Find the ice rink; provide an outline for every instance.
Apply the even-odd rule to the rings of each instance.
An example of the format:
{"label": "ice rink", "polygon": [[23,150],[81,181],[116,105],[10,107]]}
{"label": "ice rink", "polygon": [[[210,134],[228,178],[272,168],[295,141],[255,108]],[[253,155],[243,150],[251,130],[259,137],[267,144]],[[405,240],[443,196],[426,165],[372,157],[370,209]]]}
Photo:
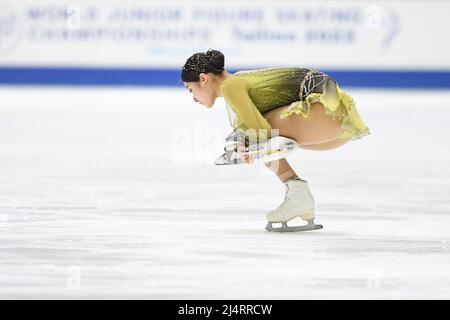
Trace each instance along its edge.
{"label": "ice rink", "polygon": [[222,98],[210,111],[192,101],[192,97],[185,89],[163,88],[140,88],[0,87],[0,299],[11,299],[350,299],[450,299],[450,91],[367,90],[344,88],[356,101],[359,112],[371,131],[370,135],[334,150],[324,151],[301,150],[287,157],[300,176],[308,181],[316,202],[316,219],[325,229],[300,233],[277,234],[265,232],[266,212],[278,206],[284,198],[285,187],[263,165],[214,166],[213,161],[223,150],[223,139],[231,130]]}

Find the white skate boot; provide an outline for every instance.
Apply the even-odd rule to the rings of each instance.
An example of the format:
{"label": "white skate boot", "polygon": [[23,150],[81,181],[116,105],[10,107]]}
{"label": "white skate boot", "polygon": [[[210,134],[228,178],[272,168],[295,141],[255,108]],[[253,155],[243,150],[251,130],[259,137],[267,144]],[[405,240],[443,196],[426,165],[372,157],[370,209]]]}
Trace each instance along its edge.
{"label": "white skate boot", "polygon": [[[268,212],[267,217],[268,223],[266,227],[267,231],[285,232],[292,231],[301,231],[321,229],[323,225],[314,225],[314,199],[310,191],[306,180],[302,180],[297,178],[298,179],[289,179],[285,184],[287,189],[284,201],[277,209]],[[291,227],[287,226],[287,222],[297,217],[301,218],[309,223],[304,226],[293,226]],[[280,223],[283,225],[279,228],[275,228],[271,225],[274,223]]]}

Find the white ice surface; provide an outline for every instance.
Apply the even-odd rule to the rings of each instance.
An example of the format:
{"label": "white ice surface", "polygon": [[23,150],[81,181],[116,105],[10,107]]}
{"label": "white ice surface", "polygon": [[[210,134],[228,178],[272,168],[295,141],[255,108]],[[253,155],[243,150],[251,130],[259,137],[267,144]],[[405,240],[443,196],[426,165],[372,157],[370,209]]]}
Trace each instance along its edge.
{"label": "white ice surface", "polygon": [[316,222],[324,225],[324,230],[286,234],[269,233],[264,230],[266,212],[279,205],[284,196],[284,186],[261,165],[214,166],[213,161],[222,152],[224,136],[231,131],[222,99],[210,111],[195,103],[185,89],[25,88],[3,87],[0,91],[0,298],[173,299],[450,299],[450,92],[380,91],[347,89],[357,102],[359,111],[373,133],[361,140],[351,142],[338,149],[326,151],[303,150],[287,157],[300,176],[308,180],[316,202]]}

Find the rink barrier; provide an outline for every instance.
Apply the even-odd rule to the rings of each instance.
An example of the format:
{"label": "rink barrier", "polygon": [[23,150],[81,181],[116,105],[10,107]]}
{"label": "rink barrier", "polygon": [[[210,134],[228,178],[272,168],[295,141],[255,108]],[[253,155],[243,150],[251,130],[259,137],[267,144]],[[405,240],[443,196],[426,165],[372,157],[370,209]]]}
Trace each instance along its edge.
{"label": "rink barrier", "polygon": [[[111,68],[45,67],[0,67],[0,84],[7,85],[57,85],[82,86],[182,86],[180,79],[180,70],[176,69]],[[393,88],[416,89],[420,88],[429,89],[450,89],[450,71],[420,70],[333,70],[320,69],[337,80],[341,87],[382,88]],[[239,70],[256,69],[254,68],[240,68]],[[232,73],[238,71],[233,69],[227,69]]]}

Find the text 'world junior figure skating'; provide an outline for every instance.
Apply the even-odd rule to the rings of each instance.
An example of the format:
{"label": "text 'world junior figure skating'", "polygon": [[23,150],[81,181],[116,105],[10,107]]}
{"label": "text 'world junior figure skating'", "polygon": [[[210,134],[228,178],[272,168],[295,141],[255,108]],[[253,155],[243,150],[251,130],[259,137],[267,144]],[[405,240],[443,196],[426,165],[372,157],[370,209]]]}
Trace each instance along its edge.
{"label": "text 'world junior figure skating'", "polygon": [[[208,51],[195,53],[187,59],[181,71],[181,79],[186,87],[193,96],[194,100],[210,109],[218,97],[223,97],[226,104],[230,123],[234,130],[225,139],[225,153],[216,160],[215,165],[250,164],[257,162],[262,163],[274,173],[286,187],[285,199],[277,208],[267,213],[267,230],[282,232],[321,229],[321,225],[314,224],[314,199],[310,191],[307,181],[299,177],[285,158],[286,154],[298,149],[321,150],[336,149],[349,141],[358,139],[370,133],[369,129],[362,120],[351,97],[341,89],[335,80],[323,72],[312,69],[297,67],[289,67],[239,71],[233,74],[224,69],[225,57],[220,51],[209,49]],[[297,226],[288,226],[287,222],[297,217],[307,221],[307,225]],[[281,227],[274,227],[273,223],[281,223]]]}

